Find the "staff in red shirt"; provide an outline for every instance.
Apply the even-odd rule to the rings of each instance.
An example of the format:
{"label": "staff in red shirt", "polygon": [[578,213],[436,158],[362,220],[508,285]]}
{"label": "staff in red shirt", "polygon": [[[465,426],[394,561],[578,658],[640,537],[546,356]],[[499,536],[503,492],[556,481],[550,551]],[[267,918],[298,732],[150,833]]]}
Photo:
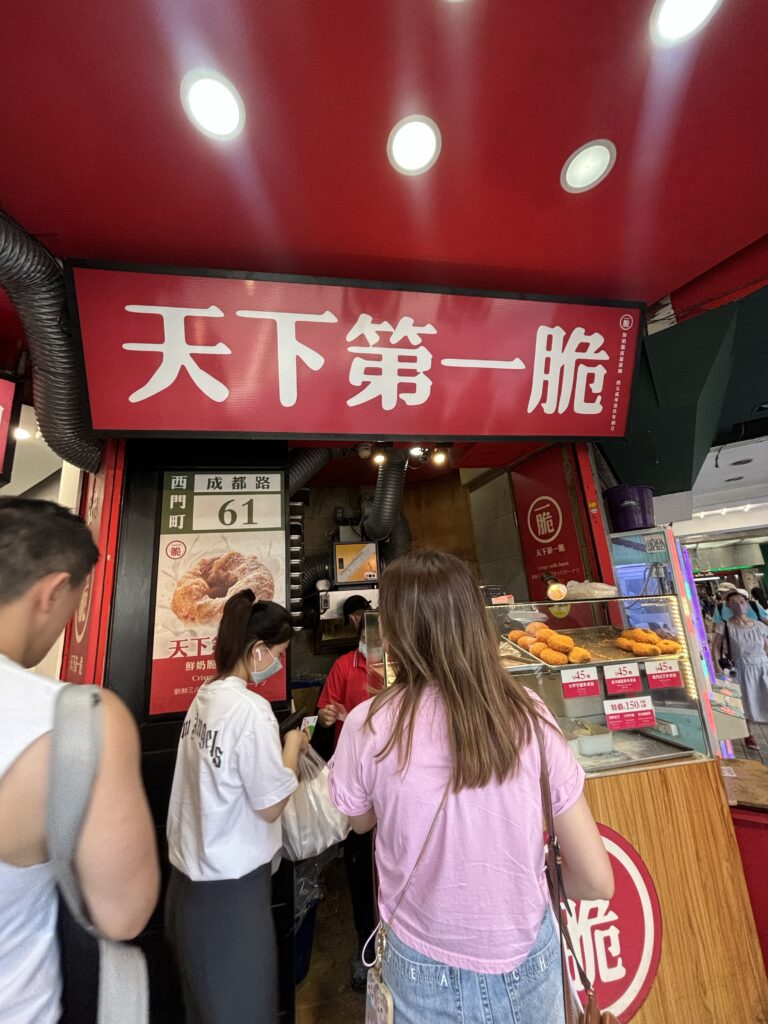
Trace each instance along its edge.
{"label": "staff in red shirt", "polygon": [[[362,639],[362,630],[365,611],[370,608],[369,602],[360,595],[353,595],[345,601],[342,609],[345,623],[351,623],[358,629],[359,647],[337,659],[328,675],[317,705],[320,724],[326,727],[335,726],[334,750],[348,713],[371,696],[369,688],[365,645]],[[351,985],[355,991],[365,991],[367,971],[362,962],[362,948],[376,925],[373,898],[373,869],[371,839],[370,834],[361,835],[351,832],[345,843],[345,864],[358,942],[357,957],[351,962]]]}
{"label": "staff in red shirt", "polygon": [[345,623],[352,623],[357,630],[359,639],[358,647],[337,659],[328,675],[317,705],[320,723],[327,728],[335,724],[334,749],[338,740],[344,720],[350,711],[371,696],[368,686],[367,664],[365,646],[362,637],[362,628],[365,611],[370,608],[369,602],[360,595],[353,595],[345,601],[342,609]]}

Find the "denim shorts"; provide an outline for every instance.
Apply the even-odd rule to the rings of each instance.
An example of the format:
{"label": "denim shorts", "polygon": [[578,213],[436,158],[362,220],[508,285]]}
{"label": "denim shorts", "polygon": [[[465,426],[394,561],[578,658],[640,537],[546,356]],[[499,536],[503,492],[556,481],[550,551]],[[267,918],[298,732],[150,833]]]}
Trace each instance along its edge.
{"label": "denim shorts", "polygon": [[393,932],[389,931],[383,966],[383,977],[393,996],[395,1024],[564,1024],[562,980],[559,941],[551,915],[547,911],[528,959],[507,974],[482,974],[441,964],[408,947]]}

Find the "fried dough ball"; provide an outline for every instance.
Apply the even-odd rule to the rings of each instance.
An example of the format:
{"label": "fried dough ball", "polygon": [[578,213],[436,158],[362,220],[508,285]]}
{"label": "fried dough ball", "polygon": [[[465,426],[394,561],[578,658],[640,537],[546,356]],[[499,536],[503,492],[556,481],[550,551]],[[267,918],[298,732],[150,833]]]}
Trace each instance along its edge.
{"label": "fried dough ball", "polygon": [[624,637],[638,643],[651,644],[657,645],[660,639],[656,633],[652,631],[639,628],[629,630],[625,630],[622,635]]}
{"label": "fried dough ball", "polygon": [[532,636],[524,635],[517,640],[518,645],[529,651],[531,645],[537,642],[536,637]]}
{"label": "fried dough ball", "polygon": [[540,656],[542,652],[548,649],[547,645],[542,642],[536,641],[528,648],[529,652],[535,656]]}
{"label": "fried dough ball", "polygon": [[657,645],[648,643],[634,642],[632,648],[632,653],[638,656],[657,656],[661,654],[660,648]]}
{"label": "fried dough ball", "polygon": [[616,647],[623,651],[630,653],[633,653],[633,641],[625,637],[621,637],[616,639],[614,643]]}
{"label": "fried dough ball", "polygon": [[682,645],[675,641],[660,639],[657,646],[658,646],[662,655],[673,655],[681,653],[682,649]]}
{"label": "fried dough ball", "polygon": [[519,629],[515,629],[510,631],[507,635],[508,639],[513,642],[519,641],[521,637],[525,636],[525,632]]}
{"label": "fried dough ball", "polygon": [[568,654],[575,646],[574,640],[570,637],[560,634],[554,633],[546,638],[546,642],[553,650]]}
{"label": "fried dough ball", "polygon": [[574,646],[569,652],[568,657],[569,663],[574,664],[584,663],[593,661],[593,657],[590,651],[582,647]]}
{"label": "fried dough ball", "polygon": [[557,637],[559,634],[555,631],[547,627],[537,632],[536,639],[542,642],[549,643],[549,637]]}
{"label": "fried dough ball", "polygon": [[537,635],[539,632],[548,628],[545,623],[536,621],[538,622],[532,622],[527,625],[525,631],[530,635]]}
{"label": "fried dough ball", "polygon": [[568,664],[568,656],[565,654],[547,647],[539,656],[541,660],[550,665],[555,666],[562,666]]}

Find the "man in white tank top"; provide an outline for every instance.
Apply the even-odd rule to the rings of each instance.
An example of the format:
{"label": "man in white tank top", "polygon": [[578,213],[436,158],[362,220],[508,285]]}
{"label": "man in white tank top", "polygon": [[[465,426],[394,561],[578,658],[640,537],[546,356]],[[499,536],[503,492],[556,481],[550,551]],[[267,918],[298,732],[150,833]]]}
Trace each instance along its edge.
{"label": "man in white tank top", "polygon": [[[78,606],[87,577],[99,555],[85,523],[65,509],[48,502],[0,497],[0,720],[4,729],[0,750],[0,1024],[55,1024],[59,1018],[61,985],[56,931],[57,897],[48,858],[45,827],[50,740],[56,695],[62,685],[26,671],[42,660]],[[75,862],[92,919],[105,936],[115,939],[131,939],[145,926],[157,900],[159,875],[153,825],[140,778],[138,733],[132,715],[112,693],[104,692],[103,754]]]}

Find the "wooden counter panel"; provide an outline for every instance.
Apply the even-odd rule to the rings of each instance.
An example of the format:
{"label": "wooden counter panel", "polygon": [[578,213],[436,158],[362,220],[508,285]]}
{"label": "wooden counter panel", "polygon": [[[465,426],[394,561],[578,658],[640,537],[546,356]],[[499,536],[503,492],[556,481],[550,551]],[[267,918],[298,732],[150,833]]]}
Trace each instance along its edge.
{"label": "wooden counter panel", "polygon": [[589,779],[585,791],[596,819],[620,833],[637,849],[648,868],[659,894],[663,931],[661,961],[653,988],[633,1020],[634,1024],[762,1024],[768,1023],[768,987],[730,814],[716,760]]}

